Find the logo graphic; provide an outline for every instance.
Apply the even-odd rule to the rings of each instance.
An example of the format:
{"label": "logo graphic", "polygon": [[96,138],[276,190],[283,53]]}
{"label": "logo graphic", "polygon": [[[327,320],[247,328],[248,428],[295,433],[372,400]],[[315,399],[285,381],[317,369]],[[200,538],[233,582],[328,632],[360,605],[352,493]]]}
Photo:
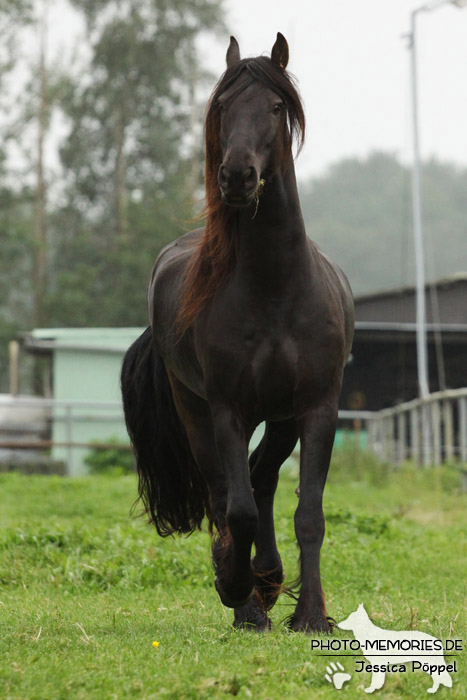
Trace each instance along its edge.
{"label": "logo graphic", "polygon": [[[433,685],[428,689],[428,693],[435,693],[441,685],[452,688],[452,679],[448,673],[457,671],[456,664],[446,664],[443,654],[443,648],[441,640],[422,632],[410,630],[402,631],[397,631],[382,629],[372,623],[363,605],[359,604],[359,608],[337,625],[340,629],[351,631],[358,643],[362,653],[367,660],[368,664],[362,661],[357,662],[356,672],[366,671],[372,673],[370,686],[364,690],[369,694],[383,687],[387,672],[402,672],[421,670],[427,673],[432,677]],[[334,678],[329,674],[329,680]],[[407,664],[412,664],[408,669]]]}
{"label": "logo graphic", "polygon": [[326,668],[327,674],[326,672],[325,678],[328,682],[333,683],[336,689],[340,690],[344,684],[346,682],[351,679],[351,675],[345,672],[344,667],[338,662],[336,665],[333,661]]}

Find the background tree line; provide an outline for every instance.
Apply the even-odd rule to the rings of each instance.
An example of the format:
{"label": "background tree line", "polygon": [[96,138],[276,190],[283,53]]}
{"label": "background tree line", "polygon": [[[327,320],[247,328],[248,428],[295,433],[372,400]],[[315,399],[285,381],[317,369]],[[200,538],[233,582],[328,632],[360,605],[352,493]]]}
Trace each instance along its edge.
{"label": "background tree line", "polygon": [[[194,216],[193,201],[202,183],[200,96],[204,103],[207,87],[214,80],[200,60],[196,45],[197,38],[224,30],[222,0],[57,0],[84,21],[86,35],[67,63],[49,60],[51,40],[48,20],[49,0],[0,0],[0,92],[1,96],[0,141],[0,381],[4,391],[7,365],[6,344],[16,333],[36,327],[61,326],[132,326],[146,323],[146,285],[150,269],[160,248],[179,234],[184,222]],[[47,158],[50,141],[57,141],[58,163],[52,166]]]}
{"label": "background tree line", "polygon": [[[307,232],[333,259],[341,265],[349,278],[355,295],[415,284],[413,241],[411,168],[401,163],[394,155],[376,152],[363,159],[346,159],[336,164],[323,176],[301,183],[301,201]],[[427,280],[431,281],[462,272],[467,273],[467,171],[452,164],[430,159],[422,168],[426,270]]]}
{"label": "background tree line", "polygon": [[[208,92],[217,76],[210,75],[197,53],[196,40],[204,34],[225,33],[222,0],[56,0],[72,8],[85,23],[85,37],[67,64],[50,58],[46,0],[0,0],[0,247],[0,391],[7,391],[7,343],[16,333],[36,327],[73,326],[129,326],[146,324],[146,284],[155,256],[164,245],[189,227],[202,191],[202,117]],[[326,174],[300,184],[304,216],[309,235],[346,270],[356,294],[413,282],[412,263],[410,171],[391,154],[373,154],[364,160],[352,159],[336,164]],[[459,270],[465,249],[467,212],[467,171],[432,161],[424,166],[425,208],[433,277],[445,276]],[[51,140],[56,142],[59,157],[52,167],[47,156]]]}

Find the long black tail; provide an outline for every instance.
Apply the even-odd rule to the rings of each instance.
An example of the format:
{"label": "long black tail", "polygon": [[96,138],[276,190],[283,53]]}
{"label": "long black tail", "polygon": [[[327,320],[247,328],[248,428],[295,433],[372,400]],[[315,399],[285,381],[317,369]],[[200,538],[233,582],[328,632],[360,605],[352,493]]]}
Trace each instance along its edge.
{"label": "long black tail", "polygon": [[121,384],[126,425],[135,451],[139,483],[139,496],[151,521],[161,536],[167,536],[174,533],[190,533],[199,528],[206,513],[210,517],[209,495],[206,483],[193,458],[185,429],[176,411],[170,385],[164,363],[153,343],[152,331],[149,326],[129,349],[124,358],[121,375]]}

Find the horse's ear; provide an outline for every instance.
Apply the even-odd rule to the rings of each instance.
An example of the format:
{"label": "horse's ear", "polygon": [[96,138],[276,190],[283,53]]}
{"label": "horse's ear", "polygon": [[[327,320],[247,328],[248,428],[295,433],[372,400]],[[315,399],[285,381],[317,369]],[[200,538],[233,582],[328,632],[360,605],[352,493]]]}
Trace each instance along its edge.
{"label": "horse's ear", "polygon": [[271,58],[273,62],[277,64],[280,68],[284,70],[287,66],[289,59],[289,51],[288,44],[284,36],[279,32],[277,35],[276,41],[272,49],[271,54]]}
{"label": "horse's ear", "polygon": [[240,52],[239,45],[235,37],[231,36],[230,39],[230,43],[227,52],[226,57],[227,67],[229,68],[241,60],[240,57]]}

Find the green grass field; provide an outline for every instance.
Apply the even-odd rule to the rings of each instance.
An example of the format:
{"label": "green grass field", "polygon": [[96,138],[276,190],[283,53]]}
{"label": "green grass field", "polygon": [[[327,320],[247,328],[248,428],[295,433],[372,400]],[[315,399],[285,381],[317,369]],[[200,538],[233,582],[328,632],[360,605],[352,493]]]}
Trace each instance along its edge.
{"label": "green grass field", "polygon": [[[214,590],[207,534],[203,532],[184,539],[162,539],[140,519],[128,516],[136,490],[135,477],[90,477],[71,480],[58,477],[27,477],[16,474],[1,474],[0,479],[0,699],[175,698],[336,698],[337,689],[325,679],[327,662],[340,661],[352,677],[339,693],[346,698],[367,697],[363,688],[369,685],[369,673],[355,674],[355,658],[327,658],[310,654],[310,636],[288,632],[282,620],[292,611],[292,600],[282,595],[272,613],[274,630],[266,635],[232,629],[232,612],[222,607]],[[329,614],[339,621],[347,616],[363,601],[375,625],[396,629],[417,628],[441,638],[462,638],[466,646],[466,495],[460,493],[458,472],[453,468],[390,471],[367,456],[343,450],[336,453],[326,491],[327,532],[322,551],[322,576]],[[296,478],[291,471],[282,474],[276,504],[277,539],[289,581],[296,575],[297,555],[293,525]],[[385,685],[376,695],[385,698],[423,698],[432,681],[424,672],[388,675]],[[452,674],[453,689],[440,688],[438,697],[467,698],[467,658],[457,657],[458,673]],[[351,633],[335,630],[334,639],[352,638]]]}

